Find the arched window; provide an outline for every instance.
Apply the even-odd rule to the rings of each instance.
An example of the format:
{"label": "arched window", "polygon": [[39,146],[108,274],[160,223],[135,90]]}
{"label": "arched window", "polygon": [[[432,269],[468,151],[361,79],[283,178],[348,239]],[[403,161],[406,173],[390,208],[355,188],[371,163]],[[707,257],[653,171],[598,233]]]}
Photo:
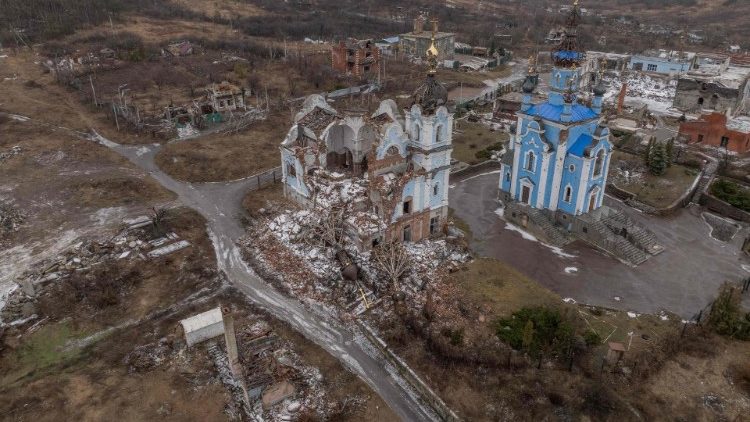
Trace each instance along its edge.
{"label": "arched window", "polygon": [[535,154],[531,151],[529,151],[526,156],[526,162],[524,168],[526,170],[532,172],[534,172],[535,166]]}
{"label": "arched window", "polygon": [[436,143],[440,143],[444,141],[443,130],[443,126],[441,125],[439,126],[437,126],[435,130],[436,132]]}
{"label": "arched window", "polygon": [[415,124],[414,127],[414,142],[418,142],[417,143],[421,141],[421,128],[420,126]]}
{"label": "arched window", "polygon": [[296,177],[296,167],[294,163],[287,163],[287,176],[294,177]]}
{"label": "arched window", "polygon": [[564,201],[570,203],[572,198],[572,190],[571,186],[566,186],[564,194]]}
{"label": "arched window", "polygon": [[399,154],[399,150],[397,146],[393,145],[386,150],[386,154],[389,155],[394,155]]}
{"label": "arched window", "polygon": [[599,177],[602,175],[604,159],[605,159],[605,153],[604,149],[600,149],[596,156],[595,160],[594,169],[594,178]]}

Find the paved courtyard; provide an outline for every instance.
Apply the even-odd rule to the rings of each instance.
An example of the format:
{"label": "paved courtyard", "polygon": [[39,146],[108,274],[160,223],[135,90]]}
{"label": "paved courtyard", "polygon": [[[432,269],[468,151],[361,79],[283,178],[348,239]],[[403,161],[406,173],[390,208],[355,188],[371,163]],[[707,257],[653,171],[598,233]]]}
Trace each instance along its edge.
{"label": "paved courtyard", "polygon": [[621,209],[632,218],[655,232],[665,251],[637,267],[630,267],[578,240],[561,250],[545,245],[508,225],[495,211],[499,208],[497,183],[498,172],[470,177],[451,185],[450,204],[456,215],[470,226],[473,236],[471,245],[477,255],[495,258],[507,263],[565,298],[574,298],[577,302],[645,313],[668,310],[688,319],[713,299],[719,286],[726,280],[737,281],[750,275],[750,261],[740,250],[741,242],[750,232],[746,226],[728,244],[709,237],[710,228],[701,217],[701,208],[693,205],[668,217],[656,217],[640,213],[610,198],[604,200],[607,205]]}

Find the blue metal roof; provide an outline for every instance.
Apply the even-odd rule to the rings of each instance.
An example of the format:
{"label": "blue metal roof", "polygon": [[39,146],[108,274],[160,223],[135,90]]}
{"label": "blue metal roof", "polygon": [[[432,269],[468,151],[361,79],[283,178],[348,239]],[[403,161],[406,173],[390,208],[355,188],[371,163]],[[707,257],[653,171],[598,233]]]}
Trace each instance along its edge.
{"label": "blue metal roof", "polygon": [[561,51],[556,51],[552,53],[553,58],[557,59],[566,60],[576,60],[584,58],[584,54],[580,52],[576,51],[564,50],[559,50]]}
{"label": "blue metal roof", "polygon": [[594,138],[590,134],[584,133],[579,136],[576,141],[572,144],[568,150],[568,153],[580,157],[584,157],[585,150],[594,142]]}
{"label": "blue metal roof", "polygon": [[[526,114],[540,117],[544,119],[560,122],[564,106],[562,105],[555,105],[548,103],[541,103],[530,107]],[[588,120],[597,117],[597,115],[592,109],[580,104],[573,104],[571,107],[571,122],[576,122]]]}

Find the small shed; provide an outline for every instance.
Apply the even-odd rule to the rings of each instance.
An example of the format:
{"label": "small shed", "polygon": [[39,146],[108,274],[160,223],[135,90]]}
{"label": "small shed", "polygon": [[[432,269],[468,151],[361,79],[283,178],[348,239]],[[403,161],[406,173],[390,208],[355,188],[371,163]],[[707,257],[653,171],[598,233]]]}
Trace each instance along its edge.
{"label": "small shed", "polygon": [[204,341],[224,334],[224,326],[222,313],[221,309],[218,307],[194,316],[184,319],[180,322],[183,328],[187,345],[190,347]]}

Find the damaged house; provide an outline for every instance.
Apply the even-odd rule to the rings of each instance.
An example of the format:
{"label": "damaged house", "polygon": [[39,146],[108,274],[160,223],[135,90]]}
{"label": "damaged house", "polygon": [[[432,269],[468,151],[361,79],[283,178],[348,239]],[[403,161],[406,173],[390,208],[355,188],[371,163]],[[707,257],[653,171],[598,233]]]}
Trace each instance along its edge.
{"label": "damaged house", "polygon": [[425,81],[412,95],[412,105],[401,114],[394,100],[383,100],[375,113],[340,112],[332,108],[321,95],[313,95],[307,98],[293,125],[280,147],[285,195],[306,207],[324,212],[332,212],[343,203],[348,205],[344,231],[346,239],[361,249],[368,249],[383,241],[417,241],[443,232],[448,217],[448,196],[453,117],[446,108],[447,91],[435,78],[438,51],[434,47],[428,53],[431,69]]}
{"label": "damaged house", "polygon": [[244,97],[245,95],[244,89],[225,81],[219,84],[213,84],[207,88],[207,98],[208,102],[213,108],[213,112],[222,112],[240,110],[246,110]]}

